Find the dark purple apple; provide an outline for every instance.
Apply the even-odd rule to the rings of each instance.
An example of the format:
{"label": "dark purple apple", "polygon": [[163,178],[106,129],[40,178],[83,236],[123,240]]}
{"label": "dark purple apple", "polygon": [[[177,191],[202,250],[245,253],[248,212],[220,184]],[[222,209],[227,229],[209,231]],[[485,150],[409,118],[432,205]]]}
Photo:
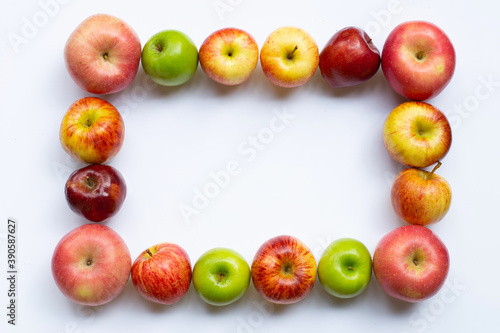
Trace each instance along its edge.
{"label": "dark purple apple", "polygon": [[126,195],[126,184],[123,177],[119,171],[109,165],[93,164],[77,170],[72,173],[68,179],[65,186],[65,195],[68,203],[71,210],[80,215],[93,222],[103,222],[116,214],[122,205]]}
{"label": "dark purple apple", "polygon": [[362,29],[354,27],[347,27],[334,34],[327,43],[320,54],[319,66],[322,76],[331,87],[344,87],[357,85],[371,78],[378,70],[381,60],[379,51],[373,43],[370,37]]}

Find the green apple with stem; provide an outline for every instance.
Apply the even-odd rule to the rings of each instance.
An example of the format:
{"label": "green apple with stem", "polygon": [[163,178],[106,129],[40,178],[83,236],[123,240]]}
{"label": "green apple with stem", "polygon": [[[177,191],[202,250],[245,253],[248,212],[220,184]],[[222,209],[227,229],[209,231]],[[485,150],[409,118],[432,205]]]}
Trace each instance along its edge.
{"label": "green apple with stem", "polygon": [[324,251],[318,265],[318,276],[320,283],[327,292],[332,295],[341,298],[351,298],[359,295],[366,289],[370,281],[372,272],[372,265],[371,256],[368,250],[364,244],[356,239],[348,238],[341,238],[331,243]]}
{"label": "green apple with stem", "polygon": [[144,71],[155,83],[165,86],[177,86],[189,81],[196,71],[198,66],[198,51],[196,46],[192,39],[184,33],[176,30],[165,30],[156,34],[149,39],[144,46],[142,51],[141,60]]}
{"label": "green apple with stem", "polygon": [[193,285],[195,290],[201,299],[209,304],[217,306],[222,306],[230,304],[241,298],[245,293],[249,285],[251,276],[250,272],[250,268],[246,260],[240,254],[233,250],[225,248],[214,248],[202,254],[195,264],[193,271]]}

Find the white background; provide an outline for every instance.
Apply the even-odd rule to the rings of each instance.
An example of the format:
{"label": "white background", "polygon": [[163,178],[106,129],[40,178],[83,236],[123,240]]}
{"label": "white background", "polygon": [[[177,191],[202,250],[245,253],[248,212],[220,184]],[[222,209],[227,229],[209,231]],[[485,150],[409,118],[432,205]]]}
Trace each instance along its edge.
{"label": "white background", "polygon": [[[126,2],[122,1],[71,1],[51,7],[50,17],[38,1],[4,1],[0,16],[0,115],[1,180],[0,185],[0,332],[94,332],[131,331],[133,326],[145,332],[193,331],[214,332],[329,331],[347,329],[351,332],[491,332],[497,329],[500,306],[498,251],[498,136],[500,89],[498,5],[491,1],[458,1],[451,3],[432,1],[261,1],[251,0],[163,1]],[[131,25],[139,35],[142,45],[154,34],[165,29],[178,29],[188,34],[198,47],[209,34],[220,28],[234,26],[251,32],[261,47],[269,32],[283,25],[296,25],[311,33],[321,49],[336,31],[349,25],[367,29],[380,51],[389,32],[400,22],[421,18],[435,23],[447,33],[456,47],[457,67],[450,85],[437,97],[429,101],[447,114],[453,129],[453,145],[438,172],[450,182],[454,194],[451,209],[443,221],[430,227],[448,246],[452,265],[446,285],[432,300],[412,305],[389,299],[374,278],[365,293],[352,300],[338,300],[326,294],[318,283],[306,299],[291,306],[274,306],[264,303],[252,285],[242,300],[221,309],[205,305],[191,288],[185,298],[173,306],[158,306],[141,299],[130,282],[118,298],[104,306],[89,308],[73,304],[56,289],[49,267],[53,249],[62,236],[85,221],[69,211],[62,189],[69,173],[81,166],[64,154],[57,135],[62,116],[73,101],[89,95],[75,85],[64,68],[63,47],[72,30],[88,16],[101,12],[116,15]],[[241,253],[250,264],[259,245],[275,235],[288,234],[296,236],[309,246],[318,260],[328,243],[343,236],[360,239],[372,253],[382,235],[403,224],[393,213],[389,197],[392,178],[403,169],[389,158],[382,143],[382,125],[389,111],[405,100],[391,91],[380,70],[374,78],[359,87],[332,90],[318,73],[303,87],[288,90],[275,87],[264,77],[259,64],[249,81],[239,87],[224,87],[212,82],[200,68],[190,82],[177,88],[151,86],[140,67],[135,81],[125,91],[104,97],[123,113],[126,129],[124,147],[110,164],[120,170],[127,181],[128,195],[120,213],[107,223],[125,239],[133,259],[147,247],[163,241],[178,243],[189,253],[192,263],[205,251],[214,247],[229,247]],[[17,327],[7,326],[6,223],[10,216],[18,221],[18,274]],[[210,173],[224,170],[229,161],[237,161],[242,171],[197,214],[186,221],[178,211],[181,204],[192,205],[195,193],[211,182]],[[295,117],[251,158],[250,153],[242,154],[237,147],[249,147],[249,138],[265,132],[274,116],[285,112]],[[22,35],[25,21],[38,23],[37,31]],[[8,38],[16,34],[26,40],[15,48]]]}

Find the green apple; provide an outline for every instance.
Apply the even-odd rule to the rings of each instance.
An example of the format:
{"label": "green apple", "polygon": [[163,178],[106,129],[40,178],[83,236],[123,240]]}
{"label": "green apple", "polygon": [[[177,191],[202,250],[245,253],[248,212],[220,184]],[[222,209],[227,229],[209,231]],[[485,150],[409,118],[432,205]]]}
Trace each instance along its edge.
{"label": "green apple", "polygon": [[182,32],[174,30],[166,30],[158,33],[151,37],[146,43],[143,48],[141,58],[142,65],[145,72],[154,82],[164,86],[175,86],[180,85],[190,80],[196,71],[198,64],[198,50],[191,38]]}
{"label": "green apple", "polygon": [[202,254],[195,264],[193,271],[193,285],[197,293],[202,300],[209,304],[219,306],[227,305],[236,301],[242,297],[248,288],[250,281],[250,268],[246,260],[240,254],[233,250],[225,248],[214,248]]}
{"label": "green apple", "polygon": [[318,277],[321,284],[328,293],[334,296],[342,298],[349,298],[354,297],[362,293],[368,285],[371,278],[372,270],[372,265],[371,256],[365,245],[356,239],[348,238],[341,238],[331,243],[324,251],[318,265]]}

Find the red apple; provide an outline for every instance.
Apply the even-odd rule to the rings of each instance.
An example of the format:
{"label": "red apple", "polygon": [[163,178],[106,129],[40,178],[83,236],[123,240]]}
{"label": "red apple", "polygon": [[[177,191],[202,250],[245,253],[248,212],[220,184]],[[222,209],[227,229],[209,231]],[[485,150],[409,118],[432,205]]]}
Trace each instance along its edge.
{"label": "red apple", "polygon": [[401,24],[394,28],[388,36],[383,47],[381,61],[382,70],[390,86],[399,94],[413,100],[425,100],[435,97],[448,85],[455,71],[455,50],[448,36],[438,27],[431,23],[423,21],[409,21]]}
{"label": "red apple", "polygon": [[331,87],[344,87],[357,85],[368,80],[377,72],[380,65],[380,55],[379,51],[373,43],[372,39],[362,29],[354,27],[347,27],[334,34],[327,43],[320,54],[319,62],[319,66],[322,76]]}
{"label": "red apple", "polygon": [[121,207],[126,196],[126,184],[124,179],[120,172],[109,165],[93,164],[74,171],[68,179],[65,185],[65,196],[71,210],[91,221],[96,222],[103,222],[116,214]]}
{"label": "red apple", "polygon": [[413,303],[425,300],[436,294],[444,284],[449,270],[449,256],[447,248],[438,236],[426,227],[417,225],[405,225],[391,231],[382,238],[377,245],[373,257],[373,268],[375,276],[381,287],[387,294],[397,299]]}
{"label": "red apple", "polygon": [[313,255],[307,246],[295,237],[283,235],[275,237],[265,242],[258,250],[253,260],[251,267],[251,274],[253,283],[258,293],[265,299],[270,302],[281,304],[289,304],[297,302],[306,297],[313,287],[316,279],[317,265]]}
{"label": "red apple", "polygon": [[79,87],[91,93],[98,94],[106,94],[118,92],[126,88],[132,81],[136,75],[141,57],[141,46],[139,38],[135,31],[127,24],[119,18],[104,14],[97,14],[87,18],[72,33],[66,43],[64,50],[64,57],[67,69],[71,77]]}
{"label": "red apple", "polygon": [[74,302],[82,305],[97,306],[109,302],[118,296],[123,290],[129,278],[131,266],[131,259],[129,251],[123,239],[113,229],[101,224],[86,224],[72,230],[61,239],[55,248],[52,259],[52,272],[55,283],[64,295]]}
{"label": "red apple", "polygon": [[441,221],[448,211],[450,206],[452,195],[449,183],[442,177],[436,174],[435,171],[441,164],[439,161],[435,168],[430,172],[423,170],[412,168],[406,169],[399,173],[393,183],[391,191],[391,200],[393,208],[397,216],[409,224],[426,225]]}
{"label": "red apple", "polygon": [[63,148],[66,152],[80,162],[89,163],[104,163],[112,159],[121,149],[124,139],[124,122],[118,110],[110,103],[102,99],[95,97],[87,97],[78,100],[71,105],[64,116],[61,123],[60,130],[60,141]]}
{"label": "red apple", "polygon": [[188,291],[191,281],[192,271],[189,256],[181,247],[175,244],[164,242],[148,248],[137,257],[132,266],[131,273],[133,283],[136,289],[141,296],[153,302],[163,304],[170,305],[175,303],[181,299]]}
{"label": "red apple", "polygon": [[390,112],[385,121],[383,127],[383,141],[388,154],[396,161],[407,166],[419,168],[424,168],[436,163],[444,158],[450,149],[452,141],[452,136],[451,127],[445,115],[437,108],[427,103],[414,101],[411,101],[400,104]]}
{"label": "red apple", "polygon": [[199,49],[199,59],[201,68],[212,80],[225,85],[236,85],[245,82],[250,76],[257,66],[259,53],[258,46],[254,38],[249,34],[241,29],[233,28],[225,28],[216,31],[207,37]]}

